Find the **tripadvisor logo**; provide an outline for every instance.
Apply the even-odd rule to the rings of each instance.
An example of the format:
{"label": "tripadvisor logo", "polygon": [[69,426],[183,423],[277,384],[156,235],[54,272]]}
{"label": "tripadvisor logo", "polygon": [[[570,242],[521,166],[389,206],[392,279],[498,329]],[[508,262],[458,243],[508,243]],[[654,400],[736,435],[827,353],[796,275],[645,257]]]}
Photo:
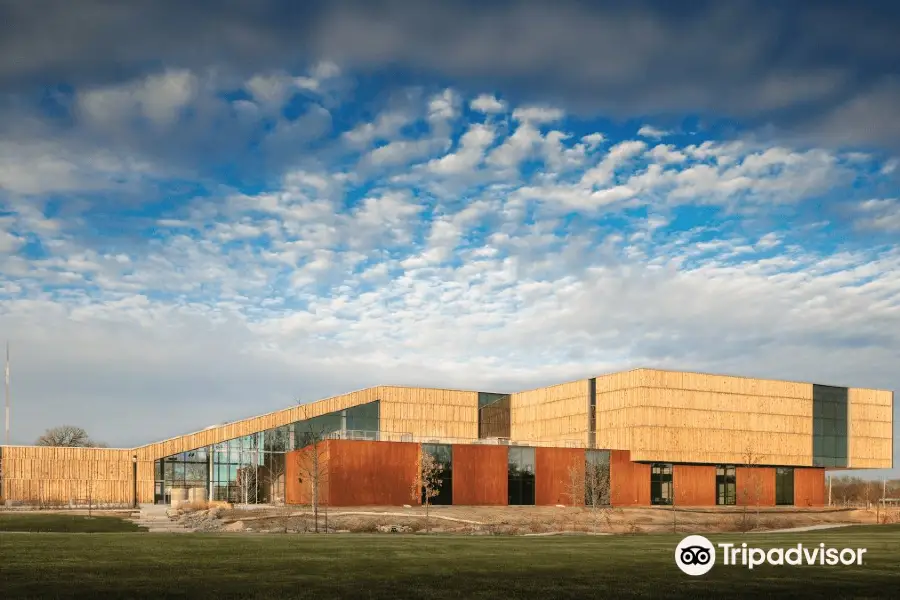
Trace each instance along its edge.
{"label": "tripadvisor logo", "polygon": [[[867,549],[839,548],[826,547],[823,542],[817,546],[807,547],[800,543],[788,548],[776,548],[766,549],[751,547],[746,544],[720,543],[716,545],[721,551],[722,564],[726,566],[744,566],[750,569],[765,564],[776,566],[822,565],[826,566],[847,565],[861,565]],[[692,535],[683,539],[675,549],[675,563],[685,573],[692,576],[703,575],[710,571],[716,562],[716,547],[704,536]]]}

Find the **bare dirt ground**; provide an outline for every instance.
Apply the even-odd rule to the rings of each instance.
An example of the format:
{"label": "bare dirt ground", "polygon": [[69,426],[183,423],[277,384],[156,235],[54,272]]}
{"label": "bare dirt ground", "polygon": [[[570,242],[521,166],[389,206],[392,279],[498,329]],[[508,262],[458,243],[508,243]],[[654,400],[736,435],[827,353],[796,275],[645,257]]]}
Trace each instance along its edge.
{"label": "bare dirt ground", "polygon": [[[773,530],[829,524],[876,524],[876,510],[848,509],[747,508],[718,508],[677,509],[674,514],[670,508],[617,508],[592,510],[588,508],[517,506],[489,507],[439,506],[430,508],[430,530],[436,532],[483,535],[500,534],[602,533],[609,534],[638,533],[758,531]],[[187,526],[206,531],[289,532],[308,532],[316,528],[309,507],[287,507],[255,510],[223,509],[188,511],[177,518]],[[320,509],[318,528],[335,532],[414,532],[426,529],[425,512],[422,507],[353,507]],[[900,509],[878,514],[882,522],[900,522]]]}

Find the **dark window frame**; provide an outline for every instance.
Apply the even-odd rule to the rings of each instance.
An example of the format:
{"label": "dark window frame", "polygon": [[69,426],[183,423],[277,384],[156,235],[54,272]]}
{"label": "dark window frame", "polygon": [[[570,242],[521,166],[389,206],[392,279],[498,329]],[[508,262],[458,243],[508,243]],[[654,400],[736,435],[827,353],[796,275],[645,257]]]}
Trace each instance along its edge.
{"label": "dark window frame", "polygon": [[[440,478],[441,482],[437,495],[429,500],[429,504],[434,505],[453,505],[452,470],[453,456],[451,444],[423,443],[421,449],[422,452],[427,452],[432,455],[435,459],[443,468]],[[423,505],[425,500],[423,490],[421,501]]]}
{"label": "dark window frame", "polygon": [[669,506],[674,504],[674,467],[672,463],[651,463],[650,484],[650,495],[651,505],[664,506]]}
{"label": "dark window frame", "polygon": [[813,429],[812,444],[813,466],[820,467],[847,467],[849,450],[849,400],[847,388],[813,384]]}
{"label": "dark window frame", "polygon": [[716,505],[725,506],[729,506],[736,505],[737,492],[736,481],[736,465],[717,465],[716,470]]}
{"label": "dark window frame", "polygon": [[535,505],[536,474],[535,469],[535,448],[526,446],[509,446],[508,451],[508,505]]}
{"label": "dark window frame", "polygon": [[790,506],[795,504],[795,471],[793,467],[776,467],[775,472],[775,502],[776,506]]}

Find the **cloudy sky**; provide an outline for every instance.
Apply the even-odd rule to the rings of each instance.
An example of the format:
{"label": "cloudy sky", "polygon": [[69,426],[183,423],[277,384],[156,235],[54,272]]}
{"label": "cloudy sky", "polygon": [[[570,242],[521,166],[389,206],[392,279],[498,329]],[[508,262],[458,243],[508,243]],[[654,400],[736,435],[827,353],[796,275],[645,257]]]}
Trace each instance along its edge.
{"label": "cloudy sky", "polygon": [[900,14],[894,2],[774,2],[629,2],[626,8],[586,2],[323,2],[149,1],[114,7],[101,1],[0,0],[0,337],[12,342],[13,443],[31,443],[47,426],[76,423],[110,445],[130,446],[370,385],[395,383],[508,392],[642,365],[889,389],[900,389]]}

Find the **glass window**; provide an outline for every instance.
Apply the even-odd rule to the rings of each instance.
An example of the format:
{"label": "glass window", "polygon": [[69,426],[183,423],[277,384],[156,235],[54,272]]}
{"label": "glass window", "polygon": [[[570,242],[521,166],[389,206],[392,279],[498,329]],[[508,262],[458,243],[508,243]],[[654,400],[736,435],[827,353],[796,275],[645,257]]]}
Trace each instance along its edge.
{"label": "glass window", "polygon": [[736,468],[732,465],[722,465],[717,467],[716,472],[716,477],[717,505],[736,505]]}
{"label": "glass window", "polygon": [[653,463],[651,467],[651,504],[656,505],[671,505],[673,502],[673,471],[672,464],[668,463]]}
{"label": "glass window", "polygon": [[508,452],[508,505],[534,505],[535,467],[535,449],[530,447],[509,447]]}
{"label": "glass window", "polygon": [[[442,466],[442,470],[440,479],[441,483],[437,490],[438,494],[429,501],[434,505],[452,505],[452,446],[448,444],[422,444],[422,452],[427,453],[434,457],[435,461]],[[424,504],[424,496],[422,500]]]}
{"label": "glass window", "polygon": [[847,467],[847,462],[846,452],[848,388],[813,385],[813,466],[828,466]]}
{"label": "glass window", "polygon": [[376,432],[380,431],[380,402],[376,401],[347,409],[346,414],[346,428],[351,431],[370,432]]}
{"label": "glass window", "polygon": [[585,473],[584,477],[585,501],[586,506],[604,506],[610,503],[610,452],[606,450],[585,450]]}
{"label": "glass window", "polygon": [[793,468],[787,467],[778,467],[776,470],[775,493],[776,497],[776,505],[794,505],[794,472]]}
{"label": "glass window", "polygon": [[479,393],[478,426],[478,435],[480,439],[497,437],[502,438],[509,438],[511,425],[511,408],[510,395]]}

